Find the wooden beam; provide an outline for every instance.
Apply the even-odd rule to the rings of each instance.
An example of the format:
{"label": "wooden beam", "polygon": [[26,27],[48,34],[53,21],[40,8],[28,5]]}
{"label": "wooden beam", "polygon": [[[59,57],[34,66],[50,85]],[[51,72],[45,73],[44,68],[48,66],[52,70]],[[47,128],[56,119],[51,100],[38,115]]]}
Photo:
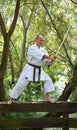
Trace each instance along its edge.
{"label": "wooden beam", "polygon": [[15,112],[24,112],[22,113],[27,112],[50,112],[54,113],[59,112],[66,113],[66,111],[69,115],[69,113],[73,113],[77,112],[77,102],[59,102],[53,103],[39,102],[14,102],[10,105],[6,102],[0,102],[0,113],[4,113]]}
{"label": "wooden beam", "polygon": [[33,118],[29,119],[30,118],[26,119],[0,119],[0,128],[43,128],[47,127],[47,128],[51,127],[55,127],[58,128],[56,127],[61,128],[59,127],[63,128],[64,126],[68,126],[70,128],[77,128],[77,119],[73,119],[73,118],[70,119],[66,118],[62,118],[56,117],[54,118],[35,118],[31,119]]}
{"label": "wooden beam", "polygon": [[[63,118],[65,118],[69,119],[69,114],[67,113],[63,113]],[[62,130],[69,130],[69,126],[67,125],[65,125]]]}

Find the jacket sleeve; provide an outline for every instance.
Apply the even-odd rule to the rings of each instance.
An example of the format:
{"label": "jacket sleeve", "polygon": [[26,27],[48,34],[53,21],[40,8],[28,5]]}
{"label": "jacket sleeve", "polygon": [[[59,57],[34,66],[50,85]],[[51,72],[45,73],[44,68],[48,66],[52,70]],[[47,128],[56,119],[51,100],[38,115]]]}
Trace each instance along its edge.
{"label": "jacket sleeve", "polygon": [[[49,56],[49,55],[46,49],[42,48],[42,50],[43,54]],[[50,61],[48,59],[44,59],[43,58],[42,63],[48,66],[47,61]]]}
{"label": "jacket sleeve", "polygon": [[40,49],[38,49],[34,46],[31,46],[28,50],[28,56],[33,57],[36,59],[41,60],[42,60],[42,59],[45,54],[40,51]]}

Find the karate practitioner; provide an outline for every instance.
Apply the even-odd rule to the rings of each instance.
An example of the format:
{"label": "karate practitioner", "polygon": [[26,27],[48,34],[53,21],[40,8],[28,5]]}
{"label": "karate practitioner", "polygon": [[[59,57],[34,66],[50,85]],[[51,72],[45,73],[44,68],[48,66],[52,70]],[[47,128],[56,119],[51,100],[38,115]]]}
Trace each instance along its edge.
{"label": "karate practitioner", "polygon": [[39,35],[38,35],[35,40],[35,44],[30,46],[28,50],[28,63],[24,68],[16,84],[10,93],[10,101],[9,99],[8,104],[10,104],[15,100],[13,99],[17,99],[19,96],[27,86],[28,85],[30,81],[36,82],[37,81],[44,81],[44,92],[45,96],[44,98],[46,102],[48,102],[53,103],[54,101],[53,100],[49,98],[49,93],[53,91],[54,91],[54,86],[51,78],[46,74],[42,68],[42,64],[46,64],[48,66],[52,65],[52,64],[55,59],[54,55],[53,57],[49,56],[47,51],[42,47],[43,41],[43,36]]}

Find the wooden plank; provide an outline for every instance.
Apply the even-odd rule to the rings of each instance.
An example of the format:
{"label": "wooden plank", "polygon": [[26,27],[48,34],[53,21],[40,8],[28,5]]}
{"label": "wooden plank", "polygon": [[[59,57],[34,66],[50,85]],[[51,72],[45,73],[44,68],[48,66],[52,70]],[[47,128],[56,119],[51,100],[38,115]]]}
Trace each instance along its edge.
{"label": "wooden plank", "polygon": [[54,113],[59,112],[66,113],[64,112],[71,113],[77,112],[77,102],[59,102],[53,103],[39,102],[15,102],[10,105],[6,102],[0,102],[0,113],[15,112],[50,112]]}
{"label": "wooden plank", "polygon": [[[69,115],[67,113],[63,113],[63,117],[69,119]],[[64,126],[62,130],[69,130],[69,128],[68,124]]]}
{"label": "wooden plank", "polygon": [[70,128],[77,128],[77,119],[70,118],[72,119],[65,118],[61,118],[55,117],[57,118],[40,118],[26,119],[3,119],[1,120],[0,118],[0,128],[43,128],[47,127],[45,128],[53,127],[57,128],[58,126],[60,128],[61,126],[61,128],[65,126],[68,126]]}

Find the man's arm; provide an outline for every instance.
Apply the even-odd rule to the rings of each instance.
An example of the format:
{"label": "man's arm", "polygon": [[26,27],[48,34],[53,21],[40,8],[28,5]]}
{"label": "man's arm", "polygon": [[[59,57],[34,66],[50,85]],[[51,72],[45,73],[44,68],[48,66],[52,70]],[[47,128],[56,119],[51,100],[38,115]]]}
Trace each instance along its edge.
{"label": "man's arm", "polygon": [[55,58],[53,55],[52,57],[47,55],[44,55],[42,59],[42,60],[45,59],[49,59],[52,63],[55,59]]}
{"label": "man's arm", "polygon": [[47,59],[47,61],[46,62],[48,66],[52,65],[56,58],[55,56],[51,56],[53,57],[46,55],[44,55],[42,59],[42,60]]}

